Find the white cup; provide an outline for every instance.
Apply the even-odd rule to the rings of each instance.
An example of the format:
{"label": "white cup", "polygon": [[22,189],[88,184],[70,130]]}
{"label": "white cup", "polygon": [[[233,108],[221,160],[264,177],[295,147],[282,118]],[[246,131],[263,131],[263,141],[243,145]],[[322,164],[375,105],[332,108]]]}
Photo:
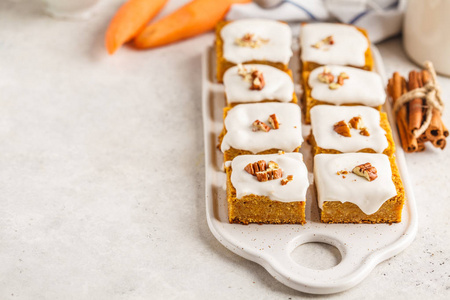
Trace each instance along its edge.
{"label": "white cup", "polygon": [[46,10],[48,14],[55,17],[66,18],[83,18],[81,19],[89,18],[93,9],[100,0],[43,0],[46,6]]}
{"label": "white cup", "polygon": [[450,32],[450,0],[409,0],[405,14],[403,28],[403,41],[405,50],[407,54],[413,61],[422,66],[426,60],[430,60],[433,64],[437,72],[443,75],[450,76],[450,39],[448,35]]}

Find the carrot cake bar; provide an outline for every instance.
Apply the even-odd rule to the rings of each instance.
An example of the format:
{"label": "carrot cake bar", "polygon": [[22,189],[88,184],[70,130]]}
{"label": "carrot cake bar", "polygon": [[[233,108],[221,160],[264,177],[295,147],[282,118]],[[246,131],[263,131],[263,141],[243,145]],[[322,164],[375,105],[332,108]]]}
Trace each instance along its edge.
{"label": "carrot cake bar", "polygon": [[224,158],[225,162],[231,160],[238,155],[249,154],[267,154],[278,153],[279,151],[292,152],[298,152],[303,141],[301,123],[301,113],[298,104],[288,103],[266,102],[267,103],[243,104],[237,105],[230,109],[227,106],[224,110],[224,128],[219,138],[220,148],[224,154]]}
{"label": "carrot cake bar", "polygon": [[395,147],[389,123],[386,114],[370,107],[362,106],[342,106],[321,105],[311,108],[311,133],[309,137],[309,141],[313,147],[313,154],[327,153],[331,154],[357,152],[383,153],[389,156],[395,153]]}
{"label": "carrot cake bar", "polygon": [[341,105],[362,105],[369,106],[380,109],[386,100],[386,95],[381,77],[376,73],[355,68],[334,65],[322,66],[317,68],[310,72],[303,72],[303,77],[302,82],[304,91],[303,96],[305,111],[305,122],[310,123],[310,109],[315,106],[320,104]]}
{"label": "carrot cake bar", "polygon": [[393,223],[401,221],[402,208],[405,200],[404,190],[394,158],[382,154],[362,153],[348,153],[346,154],[319,154],[314,157],[314,173],[318,199],[318,205],[321,210],[321,221],[325,223]]}
{"label": "carrot cake bar", "polygon": [[306,192],[309,186],[307,169],[303,161],[302,153],[287,153],[285,154],[257,155],[244,155],[236,157],[226,168],[227,178],[227,195],[229,222],[246,224],[251,223],[261,223],[280,224],[284,223],[295,224],[305,224],[305,212]]}
{"label": "carrot cake bar", "polygon": [[305,23],[301,25],[300,41],[302,66],[304,71],[310,71],[321,65],[326,65],[330,64],[352,66],[368,70],[372,70],[373,66],[373,60],[370,48],[370,42],[367,34],[365,30],[351,25],[332,23]]}
{"label": "carrot cake bar", "polygon": [[246,63],[267,64],[283,70],[287,70],[289,61],[292,55],[291,45],[292,41],[292,34],[290,28],[286,23],[264,19],[244,19],[228,22],[219,22],[216,28],[217,77],[218,82],[222,82],[224,72],[229,68],[240,63]]}
{"label": "carrot cake bar", "polygon": [[292,78],[292,74],[290,70],[285,72],[268,65],[255,64],[240,65],[232,67],[226,71],[223,79],[224,83],[226,100],[228,106],[233,106],[244,103],[267,102],[288,102],[297,103],[297,98],[294,89],[294,84]]}

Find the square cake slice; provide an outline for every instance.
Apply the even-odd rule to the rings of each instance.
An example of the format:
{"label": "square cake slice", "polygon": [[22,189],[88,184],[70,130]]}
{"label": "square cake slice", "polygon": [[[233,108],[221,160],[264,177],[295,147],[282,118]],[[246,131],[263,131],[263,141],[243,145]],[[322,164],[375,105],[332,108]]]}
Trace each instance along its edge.
{"label": "square cake slice", "polygon": [[219,22],[216,28],[216,44],[217,66],[217,78],[218,82],[222,82],[224,73],[227,69],[238,64],[266,64],[283,70],[287,70],[289,61],[293,53],[291,49],[292,35],[290,27],[285,23],[272,20],[262,19],[244,19],[228,22]]}
{"label": "square cake slice", "polygon": [[284,224],[305,224],[305,212],[306,192],[309,186],[307,169],[304,163],[302,153],[287,153],[285,154],[257,155],[244,155],[236,157],[226,168],[227,178],[227,194],[229,222],[246,224],[253,223]]}
{"label": "square cake slice", "polygon": [[383,154],[361,153],[349,153],[347,154],[319,154],[314,157],[314,174],[317,191],[318,205],[321,210],[321,221],[325,223],[392,223],[401,222],[402,209],[405,199],[405,194],[401,179],[393,157],[389,157]]}
{"label": "square cake slice", "polygon": [[311,133],[308,139],[313,148],[313,154],[327,153],[332,154],[357,152],[382,153],[389,156],[393,155],[395,151],[395,147],[390,126],[386,114],[370,107],[362,106],[340,106],[320,105],[312,108],[311,113]]}
{"label": "square cake slice", "polygon": [[335,65],[328,65],[319,67],[310,72],[308,71],[302,73],[303,97],[303,101],[305,109],[305,119],[308,124],[310,120],[310,110],[315,106],[323,104],[334,105],[338,106],[343,105],[351,106],[352,105],[362,105],[380,109],[385,102],[386,98],[385,90],[380,76],[376,73],[355,68]]}
{"label": "square cake slice", "polygon": [[228,106],[234,106],[238,104],[248,103],[269,102],[274,102],[297,103],[297,98],[295,93],[291,70],[283,71],[268,65],[254,64],[240,65],[232,67],[225,72],[224,78],[224,82],[226,101]]}
{"label": "square cake slice", "polygon": [[303,141],[301,122],[301,113],[300,108],[297,104],[289,103],[265,102],[266,103],[244,104],[237,105],[232,108],[224,108],[224,128],[219,138],[220,148],[224,155],[224,162],[229,161],[238,155],[251,154],[270,154],[277,153],[281,150],[287,152],[298,152]]}
{"label": "square cake slice", "polygon": [[373,67],[373,60],[370,48],[370,42],[366,30],[348,24],[326,23],[305,23],[301,25],[300,39],[302,71],[310,71],[319,66],[331,64],[338,65],[351,66],[371,71]]}

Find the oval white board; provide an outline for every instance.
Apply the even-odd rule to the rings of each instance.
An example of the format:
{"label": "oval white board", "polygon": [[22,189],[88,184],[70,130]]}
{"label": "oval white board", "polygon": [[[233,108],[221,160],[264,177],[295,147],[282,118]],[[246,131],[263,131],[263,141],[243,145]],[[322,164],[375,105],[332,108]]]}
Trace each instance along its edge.
{"label": "oval white board", "polygon": [[[340,292],[349,289],[363,280],[377,264],[401,252],[413,241],[417,231],[418,220],[415,201],[408,174],[403,151],[400,146],[396,125],[393,121],[390,105],[385,105],[384,109],[388,115],[397,147],[396,158],[405,189],[407,200],[403,209],[402,222],[397,224],[326,224],[320,223],[312,172],[312,157],[309,144],[303,143],[301,151],[309,171],[311,185],[307,194],[306,215],[307,225],[264,225],[252,224],[248,225],[232,224],[228,222],[225,186],[226,176],[223,170],[223,155],[217,148],[217,138],[223,126],[222,111],[225,104],[223,85],[215,83],[215,54],[213,48],[209,46],[202,58],[202,101],[205,149],[206,207],[206,216],[210,230],[220,243],[233,252],[264,267],[275,279],[292,288],[304,292],[316,294],[327,294]],[[292,251],[301,244],[316,242],[329,244],[337,248],[341,254],[341,262],[334,267],[324,270],[311,269],[298,264],[291,256]],[[375,64],[375,71],[381,75],[385,84],[387,82],[381,57],[377,49],[372,47]],[[295,76],[295,82],[299,82],[299,61],[294,61],[299,53],[295,53],[291,63],[291,67]],[[303,132],[305,139],[311,127],[304,125]],[[296,91],[301,88],[297,84]]]}

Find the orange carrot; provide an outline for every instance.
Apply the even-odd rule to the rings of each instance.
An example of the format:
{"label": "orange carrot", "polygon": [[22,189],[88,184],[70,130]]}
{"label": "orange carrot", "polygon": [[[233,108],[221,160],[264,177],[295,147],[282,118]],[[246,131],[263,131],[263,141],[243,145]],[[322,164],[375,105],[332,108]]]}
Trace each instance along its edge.
{"label": "orange carrot", "polygon": [[130,0],[123,4],[113,18],[110,23],[105,36],[105,43],[109,54],[113,54],[120,46],[130,40],[140,32],[145,26],[164,6],[168,0]]}
{"label": "orange carrot", "polygon": [[137,48],[149,48],[161,46],[205,32],[214,28],[217,22],[224,18],[232,3],[244,3],[251,2],[251,0],[194,0],[171,14],[154,23],[149,25],[135,38],[134,43]]}

